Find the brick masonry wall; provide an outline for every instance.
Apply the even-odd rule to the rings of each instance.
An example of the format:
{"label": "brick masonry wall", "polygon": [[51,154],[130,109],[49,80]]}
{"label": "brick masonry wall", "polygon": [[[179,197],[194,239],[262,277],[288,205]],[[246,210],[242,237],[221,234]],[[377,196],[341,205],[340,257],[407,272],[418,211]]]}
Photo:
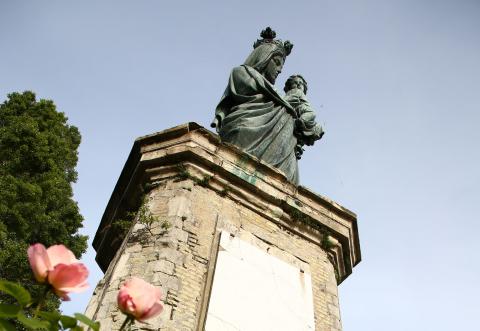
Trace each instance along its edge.
{"label": "brick masonry wall", "polygon": [[164,295],[165,310],[161,315],[145,324],[137,323],[133,329],[140,330],[173,330],[177,331],[198,330],[202,317],[204,307],[203,302],[210,260],[215,256],[215,234],[223,230],[233,234],[249,234],[255,237],[269,253],[293,264],[300,262],[308,264],[312,278],[316,330],[341,330],[341,324],[337,288],[334,269],[326,254],[319,246],[296,235],[232,200],[198,184],[189,179],[179,181],[169,178],[148,193],[150,211],[162,220],[166,220],[172,225],[166,232],[159,226],[153,227],[153,235],[137,224],[131,229],[110,265],[104,277],[97,286],[86,311],[87,315],[101,322],[102,330],[118,330],[124,319],[116,305],[116,296],[123,281],[133,276],[142,278],[161,288]]}

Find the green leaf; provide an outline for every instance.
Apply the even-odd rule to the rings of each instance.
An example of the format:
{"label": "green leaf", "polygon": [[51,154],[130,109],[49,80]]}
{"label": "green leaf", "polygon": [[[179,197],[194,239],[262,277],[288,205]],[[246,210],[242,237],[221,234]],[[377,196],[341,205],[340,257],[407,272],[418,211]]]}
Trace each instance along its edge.
{"label": "green leaf", "polygon": [[100,325],[100,324],[101,323],[92,321],[91,319],[84,315],[79,313],[75,313],[74,315],[77,320],[85,324],[91,328],[95,331],[99,331]]}
{"label": "green leaf", "polygon": [[0,330],[11,331],[16,331],[16,328],[9,322],[5,320],[0,319]]}
{"label": "green leaf", "polygon": [[0,317],[3,318],[8,318],[15,317],[21,309],[21,307],[16,305],[4,304],[0,304]]}
{"label": "green leaf", "polygon": [[28,328],[35,330],[48,330],[50,327],[50,323],[46,321],[44,321],[34,318],[30,318],[26,316],[22,313],[19,313],[17,318],[22,324]]}
{"label": "green leaf", "polygon": [[84,331],[84,328],[80,326],[76,326],[74,327],[73,327],[69,330],[72,331]]}
{"label": "green leaf", "polygon": [[37,315],[49,321],[51,321],[56,322],[60,320],[61,316],[58,312],[53,311],[51,312],[43,311],[39,311]]}
{"label": "green leaf", "polygon": [[21,306],[25,306],[29,303],[31,302],[31,297],[29,292],[20,285],[16,283],[1,279],[0,282],[0,291],[1,291],[12,296],[18,301]]}
{"label": "green leaf", "polygon": [[52,331],[56,331],[60,330],[60,325],[59,323],[61,316],[58,312],[54,311],[50,312],[44,311],[38,311],[38,316],[50,322],[49,330]]}
{"label": "green leaf", "polygon": [[77,320],[74,318],[69,316],[63,315],[60,318],[61,323],[64,328],[72,328],[76,326],[77,324]]}

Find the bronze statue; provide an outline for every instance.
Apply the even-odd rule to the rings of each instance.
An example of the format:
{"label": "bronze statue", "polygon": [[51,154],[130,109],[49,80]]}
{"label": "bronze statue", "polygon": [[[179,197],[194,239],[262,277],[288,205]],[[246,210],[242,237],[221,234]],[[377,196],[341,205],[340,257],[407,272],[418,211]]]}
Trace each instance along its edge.
{"label": "bronze statue", "polygon": [[[290,181],[298,184],[299,180],[297,160],[303,151],[302,145],[311,145],[315,139],[320,139],[324,132],[315,122],[315,116],[305,97],[306,87],[306,82],[302,77],[303,83],[295,82],[295,87],[286,89],[287,97],[282,97],[273,85],[284,64],[286,58],[291,52],[293,45],[288,41],[284,42],[275,38],[277,34],[269,27],[261,32],[262,39],[258,39],[254,44],[254,49],[242,65],[233,69],[226,89],[215,111],[215,118],[210,126],[215,127],[223,141],[234,144],[246,152],[255,156],[282,171]],[[299,89],[298,84],[302,85]]]}

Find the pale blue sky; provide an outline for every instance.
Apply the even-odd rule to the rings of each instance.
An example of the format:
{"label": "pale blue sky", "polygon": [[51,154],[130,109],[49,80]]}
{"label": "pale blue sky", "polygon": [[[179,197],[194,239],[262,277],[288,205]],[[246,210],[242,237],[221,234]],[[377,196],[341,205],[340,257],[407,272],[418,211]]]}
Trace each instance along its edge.
{"label": "pale blue sky", "polygon": [[[480,268],[478,261],[480,220],[475,211],[480,204],[479,144],[480,104],[480,2],[463,0],[376,1],[372,0],[260,1],[0,1],[0,100],[13,91],[33,90],[41,98],[52,99],[82,133],[75,197],[85,218],[83,233],[93,236],[135,138],[190,121],[207,126],[226,84],[230,69],[244,61],[261,29],[270,24],[277,32],[279,38],[291,40],[295,45],[277,82],[279,89],[290,74],[301,72],[309,82],[309,98],[326,130],[324,139],[306,151],[300,165],[302,184],[357,212],[363,260],[340,288],[340,301],[344,331],[473,330],[479,326]],[[74,302],[62,305],[65,312],[84,311],[91,292],[73,296]],[[90,267],[92,291],[101,274],[94,261],[94,251],[90,249],[82,260]]]}

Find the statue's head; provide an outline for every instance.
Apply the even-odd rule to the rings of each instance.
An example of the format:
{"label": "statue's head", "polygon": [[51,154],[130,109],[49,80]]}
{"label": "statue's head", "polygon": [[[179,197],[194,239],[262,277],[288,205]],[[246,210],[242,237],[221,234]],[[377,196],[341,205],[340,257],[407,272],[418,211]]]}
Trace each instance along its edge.
{"label": "statue's head", "polygon": [[254,49],[246,60],[244,64],[254,68],[266,78],[272,85],[281,71],[286,58],[290,53],[293,46],[288,40],[284,42],[278,39],[275,39],[276,33],[269,26],[266,29],[262,31],[260,35],[263,39],[259,39],[253,44]]}
{"label": "statue's head", "polygon": [[298,75],[291,75],[287,80],[285,83],[284,90],[285,93],[293,89],[298,89],[302,90],[305,95],[307,94],[308,86],[306,81],[302,76],[297,74]]}

